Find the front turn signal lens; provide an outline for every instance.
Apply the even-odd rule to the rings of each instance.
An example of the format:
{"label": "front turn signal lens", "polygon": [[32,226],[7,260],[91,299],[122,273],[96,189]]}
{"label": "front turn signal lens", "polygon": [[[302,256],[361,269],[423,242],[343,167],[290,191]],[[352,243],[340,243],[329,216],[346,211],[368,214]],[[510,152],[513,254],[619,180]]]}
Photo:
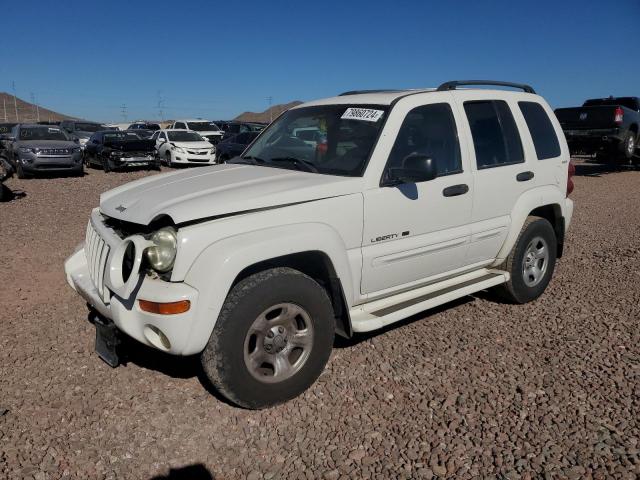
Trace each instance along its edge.
{"label": "front turn signal lens", "polygon": [[141,310],[146,312],[163,315],[171,315],[185,313],[190,309],[190,300],[184,300],[176,302],[163,303],[144,300],[139,300],[139,305]]}

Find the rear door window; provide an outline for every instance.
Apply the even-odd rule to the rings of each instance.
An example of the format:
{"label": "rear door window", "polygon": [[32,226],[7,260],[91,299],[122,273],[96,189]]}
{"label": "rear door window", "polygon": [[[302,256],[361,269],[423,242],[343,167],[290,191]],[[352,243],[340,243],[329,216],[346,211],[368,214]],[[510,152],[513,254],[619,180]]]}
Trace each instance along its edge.
{"label": "rear door window", "polygon": [[519,102],[518,104],[528,126],[535,147],[537,158],[540,160],[558,157],[560,154],[560,145],[556,134],[550,119],[541,104],[534,102]]}
{"label": "rear door window", "polygon": [[490,168],[525,162],[521,140],[515,121],[507,103],[501,100],[482,101],[470,101],[464,102],[464,107],[469,123],[473,139],[476,159],[478,169]]}

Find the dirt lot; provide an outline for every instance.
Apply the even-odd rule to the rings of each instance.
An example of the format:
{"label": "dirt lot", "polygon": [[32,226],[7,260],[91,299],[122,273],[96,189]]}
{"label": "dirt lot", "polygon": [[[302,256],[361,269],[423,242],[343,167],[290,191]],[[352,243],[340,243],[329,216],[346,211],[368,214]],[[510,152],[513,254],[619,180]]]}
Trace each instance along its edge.
{"label": "dirt lot", "polygon": [[327,368],[314,387],[298,399],[267,411],[251,412],[232,407],[209,392],[201,383],[197,359],[168,357],[138,345],[128,365],[111,370],[93,352],[93,333],[84,303],[65,283],[61,264],[83,238],[88,216],[102,191],[148,174],[143,172],[105,174],[92,169],[86,177],[8,181],[18,196],[0,207],[0,478],[187,478],[191,479],[264,478],[463,478],[496,476],[500,478],[638,478],[640,465],[640,172],[614,171],[581,164],[575,192],[576,210],[566,253],[547,292],[539,301],[523,306],[502,305],[483,294],[416,317],[382,333],[337,344]]}

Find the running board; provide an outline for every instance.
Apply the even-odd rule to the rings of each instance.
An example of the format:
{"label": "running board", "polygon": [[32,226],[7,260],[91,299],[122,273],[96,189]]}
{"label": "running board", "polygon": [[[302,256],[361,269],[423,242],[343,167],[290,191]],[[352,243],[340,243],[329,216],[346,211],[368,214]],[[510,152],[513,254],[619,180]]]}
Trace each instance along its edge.
{"label": "running board", "polygon": [[413,290],[382,299],[376,300],[355,307],[350,310],[351,323],[354,332],[365,332],[378,329],[421,312],[491,287],[507,282],[510,274],[500,270],[482,269],[470,273]]}

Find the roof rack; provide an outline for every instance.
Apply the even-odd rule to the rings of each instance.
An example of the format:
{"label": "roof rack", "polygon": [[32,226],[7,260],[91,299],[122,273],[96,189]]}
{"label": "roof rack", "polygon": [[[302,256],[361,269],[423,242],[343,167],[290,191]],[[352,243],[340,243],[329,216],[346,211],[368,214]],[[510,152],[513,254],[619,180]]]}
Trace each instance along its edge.
{"label": "roof rack", "polygon": [[460,86],[484,85],[491,86],[499,86],[516,88],[521,89],[525,92],[535,94],[535,90],[530,85],[509,82],[485,80],[461,80],[459,81],[450,81],[442,84],[436,89],[439,91],[445,91],[456,90]]}
{"label": "roof rack", "polygon": [[344,92],[338,95],[339,96],[345,96],[361,94],[384,93],[390,93],[399,92],[403,90],[393,89],[374,89],[372,90],[356,90]]}

